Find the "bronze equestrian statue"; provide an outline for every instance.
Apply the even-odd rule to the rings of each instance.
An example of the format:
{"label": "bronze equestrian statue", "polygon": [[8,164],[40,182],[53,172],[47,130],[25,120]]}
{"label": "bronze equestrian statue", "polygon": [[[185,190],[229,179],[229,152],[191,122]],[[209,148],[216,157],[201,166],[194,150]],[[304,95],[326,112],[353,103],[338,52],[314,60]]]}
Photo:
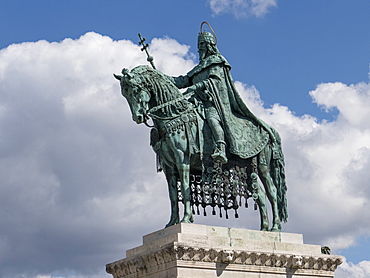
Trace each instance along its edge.
{"label": "bronze equestrian statue", "polygon": [[[260,209],[261,230],[281,231],[281,222],[286,222],[288,217],[286,195],[285,166],[280,137],[276,130],[254,115],[244,103],[236,89],[230,73],[231,66],[218,50],[216,35],[208,23],[203,22],[198,36],[199,64],[185,75],[177,77],[167,76],[154,68],[153,58],[149,55],[142,39],[143,48],[147,53],[153,68],[146,66],[138,66],[131,70],[123,69],[121,75],[114,75],[120,82],[122,95],[128,100],[134,122],[147,124],[147,120],[151,118],[154,124],[151,130],[151,145],[159,158],[159,166],[165,174],[168,184],[171,207],[171,217],[166,227],[179,223],[179,202],[184,202],[184,215],[180,222],[193,223],[193,213],[202,208],[206,216],[206,207],[211,207],[214,215],[217,208],[221,216],[223,210],[228,218],[228,210],[234,210],[237,218],[237,209],[244,203],[248,207],[248,199],[252,198]],[[270,230],[266,205],[266,194],[272,208],[272,226]],[[201,30],[204,24],[208,25],[212,33]],[[180,92],[180,88],[187,88],[184,94]],[[262,183],[264,191],[257,180],[257,176]]]}

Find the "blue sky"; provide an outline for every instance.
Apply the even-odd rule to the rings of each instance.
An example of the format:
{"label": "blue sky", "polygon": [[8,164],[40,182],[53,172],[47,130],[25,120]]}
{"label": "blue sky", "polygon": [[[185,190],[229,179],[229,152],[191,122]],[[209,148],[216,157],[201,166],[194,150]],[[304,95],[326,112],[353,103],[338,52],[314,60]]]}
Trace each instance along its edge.
{"label": "blue sky", "polygon": [[218,47],[225,55],[233,67],[234,79],[253,84],[259,89],[266,104],[280,103],[288,106],[299,115],[308,113],[327,118],[315,105],[309,105],[310,99],[306,93],[320,83],[341,81],[347,84],[354,84],[368,79],[370,41],[368,35],[370,3],[365,0],[353,2],[341,0],[337,1],[279,1],[276,7],[267,8],[267,14],[259,17],[253,16],[247,10],[248,17],[227,12],[216,15],[211,10],[208,2],[196,0],[183,2],[177,1],[75,1],[40,0],[36,1],[4,1],[0,3],[1,20],[0,47],[5,47],[12,43],[45,39],[49,41],[60,41],[66,38],[77,38],[88,31],[92,31],[109,36],[113,39],[127,39],[137,42],[137,32],[143,33],[148,38],[168,36],[191,46],[191,51],[196,53],[196,34],[199,28],[199,23],[205,20],[210,22],[220,38]]}
{"label": "blue sky", "polygon": [[[0,177],[2,181],[0,202],[3,206],[0,219],[0,273],[1,277],[108,277],[104,272],[104,264],[124,256],[123,250],[139,244],[141,235],[160,229],[167,220],[167,194],[162,176],[154,171],[154,156],[148,145],[148,130],[132,123],[126,104],[119,94],[119,87],[111,74],[146,62],[137,44],[139,31],[152,44],[150,49],[158,68],[165,73],[175,75],[184,74],[197,63],[196,40],[201,21],[209,21],[218,36],[218,48],[231,64],[233,77],[246,103],[258,116],[275,126],[282,136],[287,162],[290,218],[284,231],[303,233],[307,243],[328,245],[347,257],[347,262],[339,271],[338,277],[366,277],[370,276],[369,207],[370,126],[368,122],[370,102],[369,68],[370,58],[370,4],[369,0],[347,1],[342,0],[278,1],[273,0],[245,1],[193,0],[188,1],[62,0],[0,0],[0,116],[0,128],[4,138],[0,142]],[[196,218],[196,223],[252,228],[254,224],[213,219]],[[149,213],[143,205],[153,203]],[[151,220],[139,220],[150,214]],[[27,255],[34,258],[24,264]],[[163,210],[163,214],[155,214],[155,210]]]}

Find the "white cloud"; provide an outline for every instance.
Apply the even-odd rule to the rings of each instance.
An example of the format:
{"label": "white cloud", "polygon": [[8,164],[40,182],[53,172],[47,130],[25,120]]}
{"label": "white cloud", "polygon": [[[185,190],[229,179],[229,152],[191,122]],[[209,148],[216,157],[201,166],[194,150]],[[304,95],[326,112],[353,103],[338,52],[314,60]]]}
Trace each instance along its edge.
{"label": "white cloud", "polygon": [[370,125],[368,120],[370,117],[370,110],[368,109],[370,106],[370,96],[369,92],[370,88],[370,84],[365,83],[361,83],[354,85],[348,85],[337,82],[335,83],[327,83],[318,85],[317,89],[311,92],[310,93],[313,98],[315,103],[327,110],[333,109],[335,107],[341,111],[340,117],[343,117],[342,121],[348,121],[350,125],[360,128],[369,129]]}
{"label": "white cloud", "polygon": [[[51,277],[53,272],[62,277],[93,277],[93,272],[105,277],[104,264],[125,257],[124,250],[140,244],[141,236],[162,228],[168,220],[169,214],[168,194],[163,175],[155,173],[155,157],[149,145],[149,129],[133,122],[126,102],[120,95],[118,82],[112,77],[124,67],[131,68],[139,64],[147,64],[146,58],[140,47],[129,41],[115,41],[95,33],[88,33],[76,40],[67,39],[59,43],[39,42],[12,45],[0,51],[0,129],[2,136],[0,143],[0,183],[2,209],[0,213],[0,277]],[[252,111],[275,127],[281,135],[287,164],[289,221],[284,227],[284,231],[304,234],[306,242],[328,245],[333,249],[349,247],[358,235],[368,233],[370,221],[362,211],[369,211],[370,126],[368,119],[369,84],[346,85],[339,83],[320,84],[311,94],[315,102],[326,109],[337,108],[340,114],[334,122],[319,122],[312,116],[297,117],[286,107],[278,105],[265,109],[256,88],[237,82],[237,87]],[[150,51],[159,70],[176,76],[185,73],[194,66],[194,54],[189,53],[189,48],[169,38],[153,39]],[[251,228],[258,228],[258,214],[250,209],[240,212],[241,219],[221,220],[217,217],[196,217],[196,223]]]}
{"label": "white cloud", "polygon": [[[162,211],[162,203],[167,204],[167,194],[162,175],[156,175],[154,163],[155,158],[149,146],[148,129],[133,123],[125,100],[120,94],[119,83],[113,78],[113,73],[119,73],[123,67],[131,68],[139,64],[147,64],[145,54],[140,51],[140,47],[129,41],[115,41],[95,33],[88,33],[76,40],[67,39],[59,43],[42,42],[15,44],[0,50],[0,128],[2,135],[0,143],[0,178],[1,182],[0,241],[0,277],[14,277],[18,274],[36,272],[47,274],[54,270],[74,269],[84,272],[87,277],[92,277],[90,272],[103,271],[105,264],[124,254],[123,250],[133,246],[131,241],[136,229],[148,232],[162,228],[168,217],[167,212],[158,217],[154,211]],[[166,49],[164,62],[160,61],[161,55],[157,55],[159,69],[170,69],[175,60],[178,70],[185,72],[193,66],[192,61],[180,57],[186,54],[188,47],[169,39],[157,39],[152,43],[153,55],[157,47]],[[148,211],[144,208],[153,203]],[[135,237],[138,244],[141,238]],[[92,264],[95,268],[89,269]]]}
{"label": "white cloud", "polygon": [[370,227],[370,220],[363,212],[369,210],[370,191],[368,187],[370,176],[368,172],[370,165],[370,125],[368,121],[368,105],[370,94],[370,85],[362,83],[349,86],[339,83],[333,84],[329,83],[319,85],[311,94],[318,105],[338,109],[339,113],[337,120],[330,122],[318,122],[315,118],[308,115],[297,117],[286,107],[275,105],[271,108],[263,110],[259,103],[254,110],[265,120],[275,126],[282,136],[284,150],[286,155],[289,207],[291,221],[287,226],[288,230],[304,233],[308,241],[318,241],[324,245],[328,245],[333,249],[346,248],[352,245],[356,236],[367,232]]}
{"label": "white cloud", "polygon": [[230,13],[237,17],[237,18],[246,16],[251,15],[258,17],[263,17],[268,13],[270,9],[277,6],[277,0],[209,0],[209,4],[214,15],[217,15],[225,13]]}
{"label": "white cloud", "polygon": [[190,46],[184,45],[179,44],[176,40],[166,37],[162,38],[156,38],[152,40],[152,44],[150,48],[150,52],[155,58],[155,64],[158,69],[167,74],[171,74],[175,76],[179,75],[184,74],[191,69],[194,65],[194,61],[196,58],[194,54],[189,52]]}
{"label": "white cloud", "polygon": [[357,264],[352,264],[354,263],[344,261],[342,265],[340,265],[336,272],[335,277],[336,278],[365,278],[370,277],[370,261],[362,261]]}

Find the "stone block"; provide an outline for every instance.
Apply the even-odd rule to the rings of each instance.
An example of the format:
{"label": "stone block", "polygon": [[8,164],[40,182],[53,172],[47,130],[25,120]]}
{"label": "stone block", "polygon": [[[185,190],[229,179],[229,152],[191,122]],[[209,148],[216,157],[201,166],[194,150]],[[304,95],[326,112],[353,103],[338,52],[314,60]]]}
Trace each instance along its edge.
{"label": "stone block", "polygon": [[126,258],[107,265],[107,272],[112,274],[114,278],[173,278],[178,277],[185,278],[214,278],[218,277],[225,278],[281,278],[292,277],[297,278],[334,277],[334,271],[343,260],[342,256],[326,255],[321,255],[321,246],[304,244],[302,235],[290,233],[268,232],[250,230],[182,223],[147,235],[143,236],[143,245],[127,250]]}

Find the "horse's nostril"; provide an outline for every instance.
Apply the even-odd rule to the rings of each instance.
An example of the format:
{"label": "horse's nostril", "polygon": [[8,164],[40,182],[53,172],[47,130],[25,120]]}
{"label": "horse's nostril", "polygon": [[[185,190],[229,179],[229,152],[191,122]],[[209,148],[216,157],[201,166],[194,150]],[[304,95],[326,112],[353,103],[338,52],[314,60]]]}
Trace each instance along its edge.
{"label": "horse's nostril", "polygon": [[137,115],[136,123],[140,124],[141,123],[143,122],[143,118],[140,114],[138,117]]}

